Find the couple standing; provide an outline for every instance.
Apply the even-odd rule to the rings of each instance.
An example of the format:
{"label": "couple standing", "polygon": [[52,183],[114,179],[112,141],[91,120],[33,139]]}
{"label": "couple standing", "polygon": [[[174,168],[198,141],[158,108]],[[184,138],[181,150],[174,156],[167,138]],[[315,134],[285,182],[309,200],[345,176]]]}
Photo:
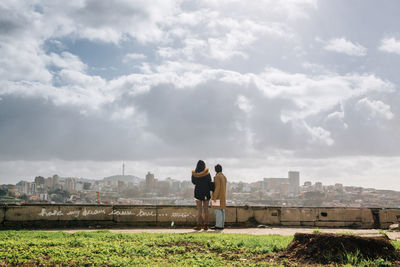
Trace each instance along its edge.
{"label": "couple standing", "polygon": [[[222,166],[218,164],[215,166],[215,170],[216,174],[214,178],[214,182],[212,182],[210,173],[208,167],[207,169],[203,160],[199,160],[197,164],[196,169],[192,171],[192,175],[191,179],[193,184],[195,185],[194,194],[196,201],[197,208],[198,212],[197,217],[197,226],[193,229],[197,230],[201,230],[202,214],[204,211],[204,230],[208,230],[208,208],[210,198],[211,200],[211,206],[214,210],[216,217],[216,223],[215,227],[211,227],[211,229],[221,230],[224,229],[225,214],[226,202],[226,185],[227,181],[226,177],[222,174]],[[212,198],[209,191],[213,191]]]}

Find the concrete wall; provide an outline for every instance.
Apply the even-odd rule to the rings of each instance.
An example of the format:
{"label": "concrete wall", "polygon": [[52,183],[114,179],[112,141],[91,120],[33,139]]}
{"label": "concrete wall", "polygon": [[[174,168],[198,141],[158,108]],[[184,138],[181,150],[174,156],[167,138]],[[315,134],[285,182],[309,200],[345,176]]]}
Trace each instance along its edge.
{"label": "concrete wall", "polygon": [[[195,206],[169,206],[165,205],[157,206],[115,205],[92,205],[42,204],[26,204],[24,205],[8,205],[0,206],[0,228],[48,228],[71,227],[132,227],[155,226],[170,226],[173,221],[175,225],[190,226],[195,225],[197,211]],[[398,222],[400,218],[400,209],[341,208],[315,208],[305,207],[299,208],[287,207],[229,206],[226,210],[226,224],[234,226],[253,226],[261,224],[272,226],[299,227],[367,228],[386,228],[390,225]],[[210,226],[215,222],[214,212],[210,208]]]}
{"label": "concrete wall", "polygon": [[400,209],[383,209],[379,210],[379,216],[380,224],[382,228],[388,228],[394,222],[398,223],[400,220]]}

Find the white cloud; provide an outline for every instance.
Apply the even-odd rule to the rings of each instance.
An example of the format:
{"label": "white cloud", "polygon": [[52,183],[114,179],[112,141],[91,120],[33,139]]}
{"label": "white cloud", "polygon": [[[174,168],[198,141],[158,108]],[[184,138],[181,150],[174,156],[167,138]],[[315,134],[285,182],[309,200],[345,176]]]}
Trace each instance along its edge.
{"label": "white cloud", "polygon": [[249,99],[242,95],[240,95],[237,97],[237,101],[236,103],[240,109],[246,112],[247,113],[251,112],[251,111],[253,108],[252,104],[250,103]]}
{"label": "white cloud", "polygon": [[199,6],[218,11],[224,12],[229,15],[233,13],[240,14],[250,14],[257,19],[261,18],[274,19],[279,18],[291,20],[305,19],[309,18],[309,11],[317,9],[318,7],[316,0],[263,0],[255,2],[231,0],[208,0],[199,2]]}
{"label": "white cloud", "polygon": [[393,37],[391,38],[386,38],[381,41],[381,45],[379,46],[379,50],[389,53],[394,53],[400,55],[400,41]]}
{"label": "white cloud", "polygon": [[258,75],[248,75],[252,77],[252,80],[265,95],[269,97],[291,99],[296,103],[300,110],[284,112],[283,117],[284,121],[297,118],[304,118],[310,115],[319,113],[324,110],[327,110],[340,103],[341,101],[372,92],[393,92],[393,84],[370,74],[362,74],[340,75],[336,73],[330,73],[322,75],[308,75],[296,73],[294,74],[271,68],[267,68],[266,70]]}
{"label": "white cloud", "polygon": [[82,38],[86,38],[90,40],[98,40],[108,42],[118,43],[128,37],[132,37],[143,43],[162,40],[163,36],[163,32],[159,25],[169,16],[173,15],[178,9],[178,2],[171,0],[157,0],[149,2],[120,0],[111,2],[104,1],[86,0],[86,1],[66,3],[61,4],[56,1],[43,4],[44,14],[46,21],[53,23],[53,28],[58,29],[54,34],[55,36],[76,35]]}
{"label": "white cloud", "polygon": [[[203,1],[195,4],[197,9],[182,10],[182,13],[169,17],[164,27],[164,29],[170,41],[163,46],[158,46],[158,54],[162,57],[168,59],[202,61],[209,59],[220,61],[228,61],[234,58],[238,58],[247,59],[249,55],[246,50],[257,42],[261,43],[272,38],[287,40],[293,38],[294,34],[293,30],[285,23],[290,13],[303,14],[304,10],[313,5],[312,1],[293,1],[289,4],[284,1],[275,2],[267,1],[263,1],[255,3],[243,3],[239,1]],[[274,13],[281,13],[283,16],[275,16]],[[171,43],[176,44],[171,47]],[[263,10],[262,14],[259,10]]]}
{"label": "white cloud", "polygon": [[381,101],[377,100],[371,100],[366,97],[357,102],[357,107],[362,111],[366,112],[367,114],[370,118],[374,118],[378,117],[379,118],[383,118],[387,120],[389,120],[393,119],[394,115],[391,111],[391,107]]}
{"label": "white cloud", "polygon": [[346,129],[349,127],[347,123],[345,121],[345,115],[342,104],[341,106],[340,104],[341,109],[339,111],[335,111],[327,115],[324,121],[330,128],[334,127],[334,130],[340,129]]}
{"label": "white cloud", "polygon": [[305,128],[308,130],[311,135],[312,139],[310,141],[313,143],[320,144],[324,145],[331,146],[334,144],[334,140],[331,137],[331,133],[323,128],[318,126],[319,127],[310,127],[309,125],[305,124]]}
{"label": "white cloud", "polygon": [[62,52],[60,55],[53,53],[50,54],[50,63],[59,68],[72,70],[79,71],[84,71],[87,69],[87,65],[82,62],[79,57],[68,52]]}
{"label": "white cloud", "polygon": [[[209,12],[209,10],[202,10],[202,12],[198,12],[188,13],[193,17],[197,17],[189,26],[177,18],[171,19],[172,28],[167,31],[173,40],[177,38],[176,42],[181,45],[177,47],[163,46],[158,47],[158,54],[162,57],[169,59],[174,58],[181,58],[185,60],[193,60],[205,58],[210,58],[216,60],[223,61],[238,57],[247,58],[246,48],[264,36],[269,36],[281,38],[290,38],[293,34],[280,23],[266,23],[262,21],[254,21],[251,17],[244,19],[239,19],[225,16],[216,12]],[[186,30],[180,31],[179,36],[175,36],[175,27],[179,29],[184,26]]]}
{"label": "white cloud", "polygon": [[343,38],[337,38],[329,40],[324,47],[325,50],[346,54],[350,56],[365,56],[367,53],[367,49],[361,45],[357,43],[354,43],[342,37]]}
{"label": "white cloud", "polygon": [[354,73],[350,75],[342,75],[335,73],[329,73],[321,75],[309,75],[297,73],[291,73],[273,68],[267,68],[262,72],[257,74],[253,73],[249,73],[243,74],[238,72],[219,69],[211,69],[203,65],[186,62],[168,62],[165,64],[159,65],[146,74],[134,74],[120,77],[110,82],[111,86],[115,90],[124,90],[132,93],[145,92],[158,85],[163,84],[171,84],[176,88],[190,88],[215,80],[228,84],[236,84],[245,88],[254,84],[267,98],[280,98],[293,100],[297,105],[299,109],[295,113],[290,114],[290,118],[304,118],[310,115],[329,109],[345,100],[373,92],[385,93],[393,91],[393,84],[380,78],[370,74],[360,74]]}

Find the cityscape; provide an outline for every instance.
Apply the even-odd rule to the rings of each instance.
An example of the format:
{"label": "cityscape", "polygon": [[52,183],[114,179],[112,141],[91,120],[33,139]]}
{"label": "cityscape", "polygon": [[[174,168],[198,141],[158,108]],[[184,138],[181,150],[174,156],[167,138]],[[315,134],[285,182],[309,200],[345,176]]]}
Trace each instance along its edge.
{"label": "cityscape", "polygon": [[[51,177],[36,176],[32,181],[22,180],[15,184],[6,184],[0,185],[0,203],[60,203],[81,204],[158,205],[194,205],[193,192],[194,185],[189,180],[182,181],[171,178],[159,179],[150,171],[142,178],[131,175],[125,175],[123,166],[122,174],[112,176],[97,180],[72,177],[61,177],[56,174]],[[338,182],[332,185],[325,185],[320,182],[313,182],[305,180],[300,184],[300,173],[296,171],[289,171],[286,178],[263,178],[258,181],[250,183],[244,182],[227,182],[227,205],[271,206],[306,207],[375,207],[396,208],[400,207],[400,192],[391,190],[382,190],[344,185]]]}

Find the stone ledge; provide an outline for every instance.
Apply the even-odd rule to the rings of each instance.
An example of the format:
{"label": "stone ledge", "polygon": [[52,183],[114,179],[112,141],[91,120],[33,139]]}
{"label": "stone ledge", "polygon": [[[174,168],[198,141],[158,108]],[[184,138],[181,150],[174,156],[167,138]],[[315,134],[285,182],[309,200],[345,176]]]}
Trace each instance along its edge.
{"label": "stone ledge", "polygon": [[[0,228],[36,227],[40,228],[75,227],[117,227],[168,226],[172,225],[185,226],[195,225],[197,210],[195,206],[187,205],[183,206],[163,205],[92,205],[80,204],[76,205],[66,204],[24,204],[20,205],[0,205]],[[398,223],[400,216],[400,209],[352,208],[318,207],[280,207],[246,206],[228,206],[226,210],[226,224],[232,226],[240,226],[244,227],[255,226],[259,224],[272,226],[299,227],[329,227],[333,228],[344,227],[369,229],[374,227],[385,228],[394,223]],[[210,225],[215,221],[214,212],[210,209]]]}

